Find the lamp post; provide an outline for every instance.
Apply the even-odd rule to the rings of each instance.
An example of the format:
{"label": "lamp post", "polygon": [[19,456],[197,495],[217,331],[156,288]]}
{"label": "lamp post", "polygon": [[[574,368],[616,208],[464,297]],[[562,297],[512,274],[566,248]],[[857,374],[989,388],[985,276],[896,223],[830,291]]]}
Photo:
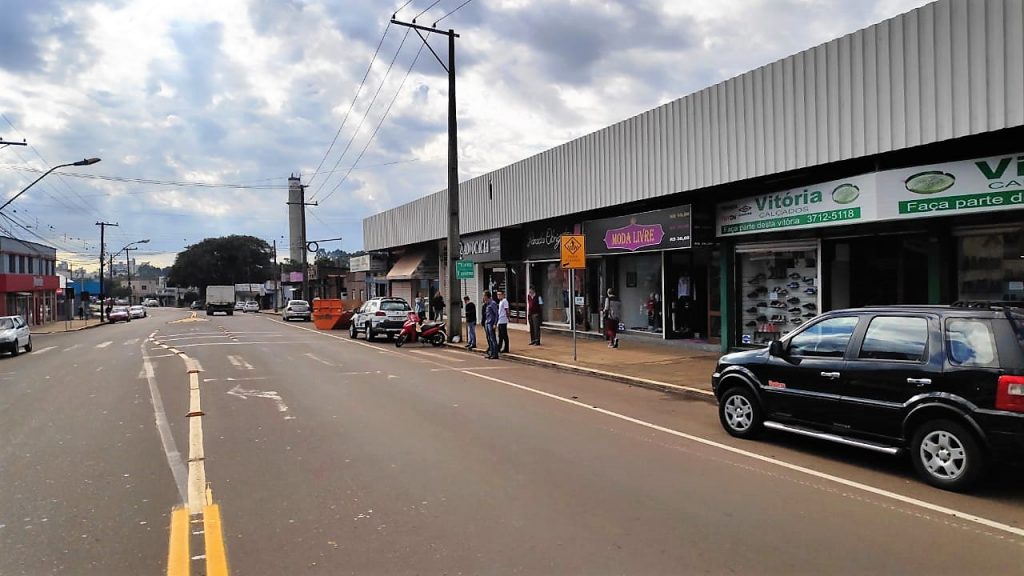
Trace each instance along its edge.
{"label": "lamp post", "polygon": [[137,250],[137,248],[130,248],[138,244],[150,243],[150,239],[144,239],[130,243],[116,252],[117,253],[124,251],[126,255],[126,263],[128,282],[129,295],[128,298],[129,305],[131,305],[133,292],[132,293],[131,273],[130,250]]}
{"label": "lamp post", "polygon": [[58,165],[51,168],[45,172],[35,180],[15,195],[6,201],[0,208],[1,211],[30,188],[41,180],[46,176],[59,168],[71,166],[88,166],[100,162],[101,158],[88,158],[76,162]]}

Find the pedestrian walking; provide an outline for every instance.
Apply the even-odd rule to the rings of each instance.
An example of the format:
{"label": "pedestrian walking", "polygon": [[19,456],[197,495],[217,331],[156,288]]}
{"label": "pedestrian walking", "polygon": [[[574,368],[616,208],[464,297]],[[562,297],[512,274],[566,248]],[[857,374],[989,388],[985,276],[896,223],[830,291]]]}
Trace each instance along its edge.
{"label": "pedestrian walking", "polygon": [[498,317],[497,321],[498,337],[498,344],[499,350],[503,353],[509,353],[509,338],[508,334],[509,314],[509,305],[504,291],[497,291],[498,301]]}
{"label": "pedestrian walking", "polygon": [[469,350],[473,350],[477,348],[476,331],[476,326],[477,320],[476,307],[468,295],[463,298],[464,302],[465,319],[467,328],[467,338],[468,342],[466,348]]}
{"label": "pedestrian walking", "polygon": [[79,315],[82,320],[86,319],[85,312],[85,307],[84,303],[80,303],[79,308]]}
{"label": "pedestrian walking", "polygon": [[618,348],[618,327],[621,316],[621,301],[615,294],[613,289],[609,288],[602,309],[602,316],[604,319],[606,339],[610,348]]}
{"label": "pedestrian walking", "polygon": [[495,329],[498,318],[498,304],[491,298],[491,294],[488,290],[483,293],[483,313],[484,331],[488,342],[487,359],[499,359],[499,351]]}
{"label": "pedestrian walking", "polygon": [[527,297],[527,315],[531,338],[530,345],[540,345],[540,336],[543,300],[537,293],[534,285],[530,285]]}
{"label": "pedestrian walking", "polygon": [[414,303],[414,308],[417,315],[419,316],[420,322],[424,321],[426,314],[426,305],[425,301],[420,292],[416,292],[416,295]]}

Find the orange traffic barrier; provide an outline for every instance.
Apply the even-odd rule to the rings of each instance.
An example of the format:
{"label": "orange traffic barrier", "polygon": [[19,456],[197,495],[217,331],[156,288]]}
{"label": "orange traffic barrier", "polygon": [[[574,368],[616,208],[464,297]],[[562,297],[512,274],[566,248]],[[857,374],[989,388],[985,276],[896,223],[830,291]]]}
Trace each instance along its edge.
{"label": "orange traffic barrier", "polygon": [[313,300],[313,307],[312,316],[314,324],[318,330],[331,330],[340,328],[343,314],[345,310],[342,300],[338,299],[318,299]]}

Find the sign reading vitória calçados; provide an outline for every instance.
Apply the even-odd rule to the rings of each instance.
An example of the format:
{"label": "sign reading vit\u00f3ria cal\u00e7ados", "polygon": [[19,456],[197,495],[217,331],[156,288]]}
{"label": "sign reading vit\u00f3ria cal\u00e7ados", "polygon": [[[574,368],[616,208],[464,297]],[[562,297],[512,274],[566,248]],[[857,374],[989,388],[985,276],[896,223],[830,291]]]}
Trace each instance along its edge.
{"label": "sign reading vit\u00f3ria cal\u00e7ados", "polygon": [[717,208],[717,236],[726,236],[857,223],[1024,209],[1024,153],[897,169],[862,175],[802,188],[771,193],[720,204]]}
{"label": "sign reading vit\u00f3ria cal\u00e7ados", "polygon": [[717,205],[717,236],[726,236],[846,224],[874,220],[876,204],[876,175],[868,174],[806,187],[764,194]]}

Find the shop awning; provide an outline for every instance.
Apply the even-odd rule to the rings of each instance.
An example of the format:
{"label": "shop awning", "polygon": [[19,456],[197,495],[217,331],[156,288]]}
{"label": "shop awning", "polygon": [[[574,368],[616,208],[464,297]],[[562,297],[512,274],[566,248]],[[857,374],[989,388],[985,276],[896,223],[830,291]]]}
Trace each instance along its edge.
{"label": "shop awning", "polygon": [[425,251],[410,251],[399,258],[399,259],[386,276],[388,280],[412,280],[425,257]]}

